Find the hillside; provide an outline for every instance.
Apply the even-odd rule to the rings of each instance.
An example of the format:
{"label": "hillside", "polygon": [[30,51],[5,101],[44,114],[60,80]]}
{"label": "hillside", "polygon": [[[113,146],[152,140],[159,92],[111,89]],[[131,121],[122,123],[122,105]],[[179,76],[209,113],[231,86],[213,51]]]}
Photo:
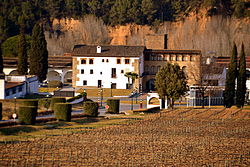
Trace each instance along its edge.
{"label": "hillside", "polygon": [[78,20],[69,19],[65,20],[54,20],[53,25],[54,33],[45,32],[48,44],[49,55],[60,55],[66,52],[70,52],[72,48],[75,44],[101,44],[124,45],[145,45],[145,39],[147,35],[159,35],[168,34],[168,49],[197,49],[202,50],[202,54],[205,56],[229,56],[233,42],[240,46],[242,42],[245,44],[246,55],[250,55],[250,18],[239,19],[232,17],[228,17],[220,15],[209,17],[202,13],[198,15],[193,14],[186,18],[175,22],[164,22],[158,26],[154,26],[130,24],[114,26],[108,26],[104,24],[102,20],[98,19],[93,16],[86,16],[84,19]]}

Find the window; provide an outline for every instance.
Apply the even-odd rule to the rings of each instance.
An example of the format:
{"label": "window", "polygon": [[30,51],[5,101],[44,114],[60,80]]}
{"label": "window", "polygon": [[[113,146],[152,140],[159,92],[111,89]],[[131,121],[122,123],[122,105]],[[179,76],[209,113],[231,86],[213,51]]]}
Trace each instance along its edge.
{"label": "window", "polygon": [[89,64],[94,64],[94,59],[89,59]]}
{"label": "window", "polygon": [[84,74],[84,69],[81,69],[81,74]]}
{"label": "window", "polygon": [[87,80],[83,80],[83,85],[87,85]]}
{"label": "window", "polygon": [[12,94],[16,94],[16,88],[15,88],[13,89],[12,90]]}
{"label": "window", "polygon": [[121,73],[124,73],[124,70],[121,70]]}
{"label": "window", "polygon": [[130,64],[130,59],[125,59],[125,64]]}
{"label": "window", "polygon": [[179,61],[180,60],[178,55],[176,55],[176,61]]}
{"label": "window", "polygon": [[91,69],[90,72],[90,74],[93,74],[93,69]]}
{"label": "window", "polygon": [[194,57],[192,56],[190,56],[190,61],[194,61]]}
{"label": "window", "polygon": [[116,78],[116,68],[112,68],[111,71],[111,78]]}
{"label": "window", "polygon": [[102,75],[102,72],[100,72],[100,75]]}
{"label": "window", "polygon": [[121,59],[117,59],[117,64],[121,64]]}
{"label": "window", "polygon": [[81,64],[86,64],[86,59],[81,59]]}
{"label": "window", "polygon": [[102,62],[105,62],[104,58],[103,60],[102,58]]}
{"label": "window", "polygon": [[107,60],[106,58],[106,62],[109,62],[108,58]]}
{"label": "window", "polygon": [[182,56],[182,61],[185,61],[185,56]]}
{"label": "window", "polygon": [[187,71],[187,68],[188,67],[184,66],[183,65],[182,70],[186,75]]}

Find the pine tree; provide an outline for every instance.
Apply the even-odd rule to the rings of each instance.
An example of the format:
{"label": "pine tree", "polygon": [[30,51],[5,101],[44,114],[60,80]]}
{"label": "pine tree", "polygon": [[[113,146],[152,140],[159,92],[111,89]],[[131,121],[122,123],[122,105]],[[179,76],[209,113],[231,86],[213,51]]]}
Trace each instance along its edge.
{"label": "pine tree", "polygon": [[20,75],[26,75],[28,71],[28,64],[27,49],[27,45],[25,35],[25,31],[24,24],[22,24],[21,27],[19,42],[18,53],[18,64],[17,68],[19,76]]}
{"label": "pine tree", "polygon": [[224,106],[228,108],[230,108],[233,104],[234,106],[235,89],[235,82],[237,75],[237,48],[235,44],[234,43],[232,54],[230,59],[230,63],[227,71],[226,78],[226,82],[224,96]]}
{"label": "pine tree", "polygon": [[237,83],[236,100],[236,104],[238,108],[242,107],[244,106],[246,90],[246,62],[245,57],[244,46],[242,43],[241,54],[240,52],[239,68],[238,68],[239,70],[237,79]]}
{"label": "pine tree", "polygon": [[40,26],[38,22],[34,27],[32,33],[31,42],[30,61],[30,74],[35,75],[37,75],[40,82],[41,82],[46,79],[46,77],[48,66],[48,56],[47,45],[44,34],[43,27],[44,26]]}
{"label": "pine tree", "polygon": [[1,46],[1,42],[0,45],[0,73],[3,73],[3,61],[2,52],[1,49],[2,51]]}

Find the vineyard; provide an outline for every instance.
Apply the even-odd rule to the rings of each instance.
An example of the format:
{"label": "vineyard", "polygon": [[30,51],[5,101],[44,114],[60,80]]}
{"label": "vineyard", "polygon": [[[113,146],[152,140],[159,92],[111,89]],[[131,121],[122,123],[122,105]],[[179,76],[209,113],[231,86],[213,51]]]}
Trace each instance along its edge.
{"label": "vineyard", "polygon": [[[0,166],[73,166],[104,166],[108,167],[113,166],[146,166],[151,167],[155,166],[159,167],[164,166],[211,166],[221,166],[225,167],[230,166],[250,166],[250,114],[249,110],[233,109],[224,109],[189,109],[167,110],[163,113],[151,114],[146,115],[141,119],[135,119],[125,124],[111,126],[94,129],[83,129],[70,134],[63,134],[55,136],[48,136],[43,138],[24,141],[1,142],[0,146]],[[112,119],[120,119],[118,118],[109,118]]]}

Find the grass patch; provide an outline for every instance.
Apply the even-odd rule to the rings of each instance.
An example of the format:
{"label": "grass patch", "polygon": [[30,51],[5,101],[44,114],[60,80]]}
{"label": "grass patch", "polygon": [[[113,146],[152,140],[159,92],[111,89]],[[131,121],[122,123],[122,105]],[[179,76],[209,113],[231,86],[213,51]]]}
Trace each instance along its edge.
{"label": "grass patch", "polygon": [[39,90],[39,92],[43,93],[46,92],[53,92],[60,89],[61,88],[50,88],[40,87]]}
{"label": "grass patch", "polygon": [[[99,97],[100,95],[100,89],[94,88],[90,88],[92,89],[81,89],[77,90],[77,93],[81,93],[85,91],[84,90],[86,91],[88,97]],[[127,89],[112,89],[112,96],[129,96],[131,94],[131,90]],[[103,97],[110,97],[111,95],[111,89],[109,88],[103,88]]]}
{"label": "grass patch", "polygon": [[16,126],[14,127],[0,128],[0,135],[18,135],[24,133],[28,133],[32,132],[37,131],[37,129],[31,126]]}
{"label": "grass patch", "polygon": [[123,124],[143,118],[142,116],[118,116],[120,117],[115,117],[107,119],[103,117],[91,117],[77,118],[72,120],[72,122],[59,122],[57,121],[41,124],[27,126],[23,126],[21,125],[3,128],[0,128],[0,142],[13,141],[24,141],[35,138],[40,138],[48,136],[56,136],[69,135],[75,133],[84,133],[87,131],[107,126],[119,125]]}

